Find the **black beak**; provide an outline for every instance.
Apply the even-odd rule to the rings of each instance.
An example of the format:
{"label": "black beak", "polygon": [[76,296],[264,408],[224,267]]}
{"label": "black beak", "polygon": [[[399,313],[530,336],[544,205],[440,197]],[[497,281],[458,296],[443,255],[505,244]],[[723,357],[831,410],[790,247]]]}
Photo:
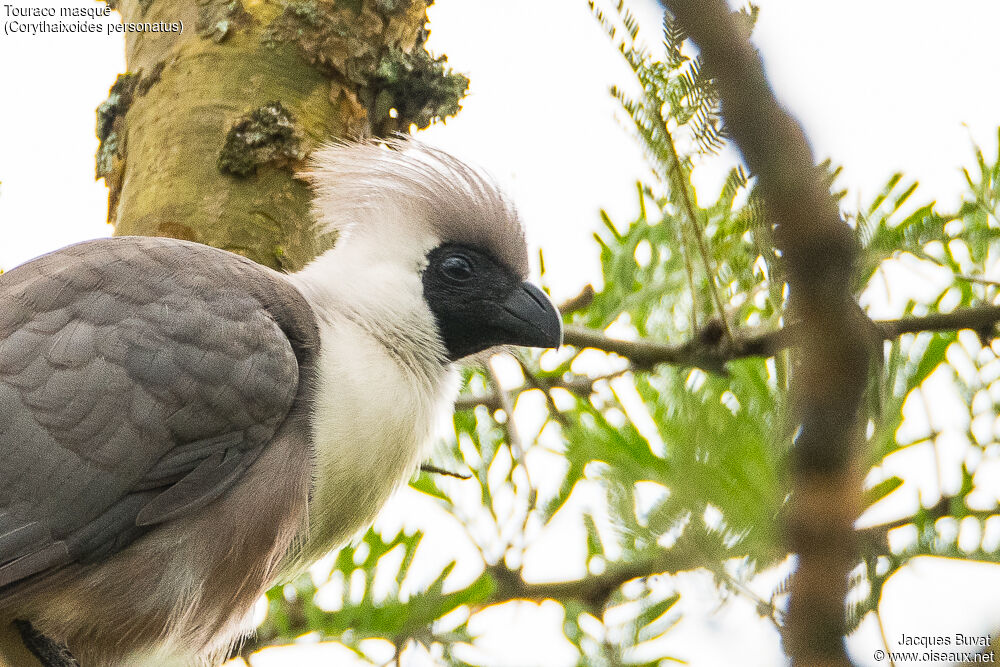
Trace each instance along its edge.
{"label": "black beak", "polygon": [[514,290],[502,305],[503,312],[502,321],[497,323],[506,333],[504,343],[529,347],[552,348],[559,347],[562,343],[563,336],[561,316],[547,295],[531,283],[524,282]]}

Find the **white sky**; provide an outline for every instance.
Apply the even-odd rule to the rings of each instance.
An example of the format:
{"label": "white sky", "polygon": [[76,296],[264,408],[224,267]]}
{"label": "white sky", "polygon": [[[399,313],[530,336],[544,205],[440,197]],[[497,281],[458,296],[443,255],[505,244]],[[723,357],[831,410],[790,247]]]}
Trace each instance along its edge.
{"label": "white sky", "polygon": [[[755,37],[778,95],[803,123],[819,157],[831,157],[846,168],[840,183],[865,202],[896,169],[922,181],[919,199],[954,204],[963,188],[959,167],[972,164],[971,137],[993,156],[1000,115],[1000,61],[995,54],[1000,4],[994,0],[955,0],[945,3],[922,0],[759,0],[761,14]],[[589,234],[598,227],[597,209],[606,207],[616,221],[635,214],[634,181],[647,173],[641,155],[616,115],[607,85],[626,81],[628,72],[581,0],[439,0],[431,10],[431,49],[448,54],[452,65],[472,78],[471,92],[459,117],[424,134],[424,138],[484,166],[506,184],[522,209],[532,243],[545,249],[549,283],[557,299],[572,295],[595,276],[597,252]],[[100,35],[0,36],[0,182],[0,267],[6,268],[72,242],[106,234],[106,189],[94,180],[94,110],[123,66],[123,38]],[[889,584],[884,607],[887,636],[985,633],[1000,620],[1000,604],[991,601],[1000,582],[994,568],[922,562],[909,567]],[[779,659],[773,636],[755,622],[749,605],[715,603],[692,594],[676,647],[692,665],[773,665]],[[658,42],[658,6],[649,0],[633,0],[634,10],[645,20],[647,40]],[[870,626],[851,644],[859,664],[872,664],[878,636]],[[14,6],[95,6],[86,0],[14,0]],[[559,663],[559,647],[549,657]]]}

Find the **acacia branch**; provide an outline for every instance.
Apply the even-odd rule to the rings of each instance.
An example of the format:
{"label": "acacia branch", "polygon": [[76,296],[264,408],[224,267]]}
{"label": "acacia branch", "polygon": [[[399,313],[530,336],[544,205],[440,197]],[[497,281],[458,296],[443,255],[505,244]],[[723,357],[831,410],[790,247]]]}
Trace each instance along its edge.
{"label": "acacia branch", "polygon": [[733,16],[723,0],[663,0],[680,25],[699,47],[706,72],[715,79],[725,125],[757,180],[766,213],[775,230],[774,241],[784,260],[795,322],[794,344],[798,348],[791,378],[792,418],[800,425],[792,456],[793,489],[785,531],[789,549],[798,555],[798,567],[792,583],[785,643],[794,665],[849,665],[842,639],[845,629],[844,607],[849,569],[858,561],[853,522],[860,508],[860,481],[850,465],[860,434],[860,406],[875,345],[864,325],[868,321],[851,297],[850,286],[857,249],[853,233],[843,220],[817,168],[801,127],[779,104],[767,82],[760,57],[750,44],[746,23]]}
{"label": "acacia branch", "polygon": [[[544,377],[527,377],[527,384],[518,389],[517,392],[539,389],[546,394],[550,411],[557,413],[549,392],[555,388],[564,389],[580,397],[586,398],[594,392],[594,384],[602,380],[611,380],[634,370],[630,367],[618,371],[593,377],[589,376],[573,376],[567,379]],[[481,405],[492,411],[503,409],[500,397],[495,391],[489,393],[466,395],[460,396],[454,403],[454,410],[469,410]],[[553,415],[556,420],[563,421],[560,417]]]}
{"label": "acacia branch", "polygon": [[558,308],[560,313],[564,316],[577,311],[585,309],[592,303],[596,293],[591,284],[586,284],[577,295],[560,304]]}
{"label": "acacia branch", "polygon": [[[430,607],[443,604],[443,608],[454,608],[446,603],[448,597],[461,597],[464,603],[478,609],[515,600],[541,601],[550,599],[560,601],[578,601],[599,616],[615,592],[629,581],[659,575],[670,575],[704,566],[704,556],[700,556],[696,546],[679,543],[668,549],[655,549],[634,560],[609,562],[604,572],[598,575],[586,575],[583,579],[550,583],[529,583],[524,581],[519,570],[511,569],[500,563],[486,567],[485,575],[495,584],[488,588],[488,592],[477,599],[468,599],[466,590],[453,593],[427,592],[426,604]],[[305,595],[301,592],[295,599],[279,601],[286,620],[279,634],[272,631],[260,630],[233,653],[249,661],[252,654],[265,648],[286,644],[294,637],[309,632],[322,631],[323,623],[316,620],[337,614],[318,608],[312,594]],[[391,641],[410,639],[411,629],[405,629],[400,635],[385,637]],[[327,636],[323,634],[323,639],[339,639],[336,635]]]}
{"label": "acacia branch", "polygon": [[649,369],[659,364],[694,366],[713,371],[722,371],[725,363],[731,360],[754,356],[771,356],[793,343],[789,328],[765,331],[734,331],[732,339],[720,337],[713,327],[704,328],[688,341],[680,344],[666,344],[644,339],[630,341],[611,338],[601,332],[581,327],[569,325],[564,328],[564,344],[580,348],[591,348],[613,353],[626,358],[638,369]]}
{"label": "acacia branch", "polygon": [[874,323],[883,331],[884,339],[891,339],[907,333],[917,333],[925,331],[953,331],[966,329],[975,331],[985,338],[992,338],[992,331],[1000,320],[1000,305],[988,304],[956,310],[950,313],[939,313],[888,321],[879,321]]}
{"label": "acacia branch", "polygon": [[[892,553],[889,544],[888,533],[898,528],[907,526],[916,525],[918,519],[914,514],[898,519],[868,527],[858,529],[858,534],[862,541],[866,543],[871,550],[883,552],[887,554]],[[921,509],[925,522],[932,525],[939,519],[953,516],[953,503],[958,499],[954,496],[942,496],[934,506]],[[960,520],[970,517],[982,523],[997,516],[997,510],[966,510],[959,516],[954,518]],[[928,554],[914,553],[907,554],[905,551],[894,555],[904,558]]]}
{"label": "acacia branch", "polygon": [[[724,372],[725,362],[750,357],[772,357],[796,343],[799,325],[792,324],[775,330],[736,329],[731,342],[713,335],[712,331],[703,330],[690,340],[680,344],[668,344],[647,339],[625,340],[612,338],[599,331],[578,326],[567,325],[564,330],[564,344],[579,348],[589,348],[615,354],[629,360],[631,366],[610,376],[588,377],[572,377],[568,379],[537,378],[531,387],[546,391],[553,388],[563,388],[577,395],[589,395],[595,382],[633,370],[648,370],[661,364],[695,367],[714,372]],[[1000,321],[1000,305],[987,304],[949,312],[889,320],[861,320],[861,327],[884,340],[892,340],[906,334],[967,330],[975,331],[984,341],[993,338],[995,328]],[[483,394],[460,396],[455,403],[455,410],[467,410],[482,404],[491,410],[503,409],[502,401],[495,391]]]}
{"label": "acacia branch", "polygon": [[471,474],[458,472],[447,469],[428,463],[422,463],[419,467],[420,471],[430,474],[435,474],[465,480],[473,479]]}
{"label": "acacia branch", "polygon": [[[613,353],[628,359],[638,368],[650,368],[659,364],[668,364],[699,367],[708,370],[718,370],[728,361],[749,357],[772,357],[782,350],[791,347],[801,340],[802,323],[795,323],[776,330],[735,330],[732,342],[712,336],[712,332],[704,330],[687,342],[672,345],[644,339],[629,341],[611,338],[601,332],[571,325],[564,328],[564,343],[576,347],[591,348]],[[956,310],[950,313],[940,313],[889,320],[858,319],[855,312],[851,317],[863,331],[867,331],[884,340],[891,340],[905,334],[941,331],[973,330],[985,338],[992,338],[994,328],[1000,320],[1000,305],[988,304]]]}
{"label": "acacia branch", "polygon": [[540,601],[548,599],[560,601],[575,600],[583,603],[600,614],[614,592],[626,583],[635,579],[664,574],[671,574],[703,567],[703,560],[696,557],[694,551],[680,548],[676,545],[669,549],[659,550],[647,557],[632,561],[610,562],[604,572],[598,575],[589,575],[579,580],[553,583],[526,583],[518,571],[509,569],[502,564],[488,566],[487,571],[498,585],[484,605],[491,605],[513,600]]}

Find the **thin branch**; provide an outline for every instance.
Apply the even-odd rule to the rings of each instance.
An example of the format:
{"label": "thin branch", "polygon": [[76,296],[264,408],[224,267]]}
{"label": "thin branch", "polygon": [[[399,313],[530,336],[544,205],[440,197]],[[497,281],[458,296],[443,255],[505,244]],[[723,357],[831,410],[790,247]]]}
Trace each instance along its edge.
{"label": "thin branch", "polygon": [[[538,389],[544,392],[548,398],[550,408],[553,418],[565,425],[565,419],[552,402],[550,391],[555,388],[561,388],[582,397],[586,397],[593,393],[593,386],[596,382],[612,379],[635,370],[630,366],[618,371],[597,376],[572,376],[567,379],[540,377],[532,372],[526,372],[527,384],[517,391],[525,391],[532,389]],[[460,396],[453,405],[456,411],[473,409],[481,404],[492,411],[502,409],[500,395],[493,391],[488,393]]]}
{"label": "thin branch", "polygon": [[924,331],[952,331],[968,329],[978,332],[992,331],[1000,319],[1000,305],[987,304],[958,310],[948,313],[938,313],[875,323],[883,329],[884,339],[891,339],[907,333],[918,333]]}
{"label": "thin branch", "polygon": [[[513,462],[509,475],[513,485],[513,474],[518,467],[522,468],[528,493],[527,504],[521,524],[519,535],[522,539],[520,550],[522,559],[527,546],[523,542],[528,522],[537,504],[538,490],[532,482],[526,459],[526,447],[520,435],[514,422],[514,403],[508,394],[503,388],[495,369],[492,363],[487,363],[487,370],[506,416],[504,425]],[[508,540],[508,546],[513,546]]]}
{"label": "thin branch", "polygon": [[876,605],[875,615],[883,647],[885,650],[885,654],[889,656],[889,663],[888,667],[896,667],[896,664],[890,652],[891,646],[888,640],[880,611]]}
{"label": "thin branch", "polygon": [[[550,391],[553,385],[542,381],[523,360],[519,355],[516,358],[526,378],[528,385],[532,388],[541,390],[545,397],[547,407],[550,415],[554,419],[564,428],[568,426],[568,419],[558,410]],[[586,386],[585,391],[574,391],[576,393],[589,395],[593,390],[593,384],[598,381],[598,378],[584,378]],[[562,383],[562,386],[572,391],[575,390],[569,388],[567,383]],[[547,422],[542,427],[543,430]]]}
{"label": "thin branch", "polygon": [[490,605],[511,600],[526,600],[539,601],[550,599],[563,601],[574,600],[584,603],[592,610],[602,610],[614,592],[630,580],[662,574],[672,574],[682,571],[696,569],[703,566],[703,560],[695,556],[694,552],[675,547],[661,550],[645,558],[632,561],[608,563],[606,571],[599,575],[589,575],[577,581],[549,583],[525,583],[518,571],[509,569],[502,564],[490,566],[486,569],[497,583],[497,588],[484,605]]}
{"label": "thin branch", "polygon": [[569,299],[558,306],[559,312],[564,316],[586,308],[593,302],[596,292],[591,284],[586,284],[577,295]]}
{"label": "thin branch", "polygon": [[592,348],[614,353],[626,358],[638,369],[649,369],[661,363],[678,365],[697,366],[711,371],[722,372],[725,362],[735,359],[752,356],[773,356],[776,351],[792,344],[787,328],[764,332],[734,332],[732,341],[711,334],[707,328],[685,343],[672,345],[643,339],[631,341],[610,338],[601,332],[570,325],[564,328],[564,344],[582,348]]}
{"label": "thin branch", "polygon": [[[613,595],[624,584],[635,579],[674,574],[703,567],[704,555],[694,546],[680,542],[667,549],[655,549],[634,560],[622,562],[614,561],[608,563],[605,571],[598,575],[587,575],[579,580],[550,583],[529,583],[524,581],[519,570],[509,569],[502,562],[485,567],[486,573],[495,583],[483,597],[468,599],[463,592],[438,594],[440,601],[453,596],[463,596],[463,602],[479,609],[514,600],[541,601],[551,599],[561,601],[575,600],[584,604],[598,616]],[[251,637],[233,656],[239,655],[249,662],[251,654],[268,647],[286,644],[294,637],[324,627],[315,619],[324,615],[332,616],[337,613],[318,609],[312,596],[299,595],[295,600],[284,602],[284,609],[288,615],[287,624],[277,636],[272,635]],[[323,639],[338,637],[322,634]],[[426,604],[435,604],[433,597]]]}
{"label": "thin branch", "polygon": [[[659,364],[668,364],[700,367],[706,370],[718,370],[725,362],[748,357],[771,357],[786,348],[794,346],[800,338],[802,324],[792,324],[776,330],[736,330],[732,344],[727,344],[724,340],[713,343],[703,340],[712,336],[699,335],[684,343],[674,345],[642,339],[631,341],[611,338],[598,331],[570,325],[566,326],[564,332],[564,344],[597,349],[627,358],[639,369],[650,368]],[[991,304],[962,309],[949,313],[940,313],[890,320],[869,320],[867,325],[861,320],[862,328],[870,330],[884,340],[891,340],[905,334],[925,332],[968,330],[986,333],[985,338],[991,338],[993,329],[1000,321],[1000,306]]]}
{"label": "thin branch", "polygon": [[[888,542],[888,533],[898,528],[914,524],[916,517],[911,515],[902,518],[868,527],[858,529],[857,534],[872,550],[880,550],[885,553],[891,553]],[[930,508],[921,509],[928,523],[932,524],[942,518],[952,516],[952,507],[957,498],[952,496],[943,496]],[[968,510],[961,515],[961,519],[970,517],[982,523],[997,516],[999,512],[995,510]],[[907,557],[906,551],[894,555],[903,557]],[[919,553],[913,553],[909,556],[923,555]]]}
{"label": "thin branch", "polygon": [[27,620],[13,620],[12,625],[19,634],[24,645],[31,654],[45,667],[80,667],[79,663],[69,651],[66,646],[53,640],[39,631]]}
{"label": "thin branch", "polygon": [[502,409],[500,401],[500,397],[495,391],[484,394],[474,394],[461,396],[454,402],[454,410],[459,411],[473,409],[480,405],[487,407],[491,411]]}
{"label": "thin branch", "polygon": [[954,278],[956,279],[983,285],[996,287],[1000,287],[1000,281],[986,278],[958,273],[953,273]]}
{"label": "thin branch", "polygon": [[[687,240],[686,226],[682,224],[676,226],[677,240],[684,262],[685,272],[691,297],[690,323],[691,333],[696,332],[699,328],[699,319],[700,305],[696,283],[694,275],[694,269],[691,257],[692,253],[691,245]],[[665,208],[662,202],[658,202],[661,208]]]}
{"label": "thin branch", "polygon": [[684,261],[685,270],[692,302],[690,315],[691,331],[694,332],[699,329],[699,321],[698,316],[700,308],[698,293],[694,276],[694,270],[691,259],[691,250],[688,243],[685,242],[685,232],[683,226],[678,226],[678,233],[681,251]]}
{"label": "thin branch", "polygon": [[717,272],[712,264],[696,210],[692,200],[690,178],[690,174],[683,169],[672,136],[667,129],[666,125],[661,122],[660,129],[665,135],[665,143],[669,147],[671,159],[673,163],[668,169],[675,182],[675,187],[679,190],[684,210],[690,222],[690,228],[705,270],[710,293],[727,339],[732,340],[732,333],[716,281]]}
{"label": "thin branch", "polygon": [[[583,327],[568,325],[564,328],[564,344],[579,348],[590,348],[616,354],[630,360],[630,366],[618,372],[593,378],[573,377],[569,379],[535,378],[538,384],[529,381],[530,386],[545,391],[559,387],[580,395],[589,395],[594,382],[637,370],[648,370],[660,364],[696,367],[709,371],[724,373],[725,362],[750,357],[772,357],[795,344],[799,324],[792,324],[777,330],[736,329],[732,344],[701,331],[692,340],[679,344],[670,344],[642,339],[630,341],[612,338],[601,332]],[[965,330],[973,330],[986,339],[992,338],[994,328],[1000,321],[1000,305],[989,304],[954,311],[892,320],[870,321],[862,325],[882,340],[892,340],[905,334]],[[455,410],[468,410],[482,404],[492,411],[504,408],[496,391],[485,394],[461,396],[455,403]]]}
{"label": "thin branch", "polygon": [[424,463],[420,465],[420,470],[425,473],[442,475],[456,478],[464,480],[472,479],[473,475],[466,473],[461,473],[442,468],[428,463]]}
{"label": "thin branch", "polygon": [[507,393],[502,387],[498,376],[492,364],[487,363],[486,368],[492,384],[498,397],[500,405],[506,415],[506,419],[503,425],[512,454],[515,463],[523,463],[524,454],[526,449],[514,424],[513,409],[513,403]]}

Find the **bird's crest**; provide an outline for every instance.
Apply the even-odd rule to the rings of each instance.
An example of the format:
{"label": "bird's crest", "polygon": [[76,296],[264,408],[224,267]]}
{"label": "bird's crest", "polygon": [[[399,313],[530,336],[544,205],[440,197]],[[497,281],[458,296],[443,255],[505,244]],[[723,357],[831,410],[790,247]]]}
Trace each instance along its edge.
{"label": "bird's crest", "polygon": [[385,223],[388,211],[403,211],[411,224],[428,225],[442,242],[462,243],[482,249],[523,277],[528,273],[528,261],[523,228],[513,205],[491,178],[447,153],[410,138],[399,136],[384,142],[341,143],[322,146],[313,153],[309,169],[301,175],[314,187],[313,216],[323,232],[333,231],[346,236],[358,225]]}

